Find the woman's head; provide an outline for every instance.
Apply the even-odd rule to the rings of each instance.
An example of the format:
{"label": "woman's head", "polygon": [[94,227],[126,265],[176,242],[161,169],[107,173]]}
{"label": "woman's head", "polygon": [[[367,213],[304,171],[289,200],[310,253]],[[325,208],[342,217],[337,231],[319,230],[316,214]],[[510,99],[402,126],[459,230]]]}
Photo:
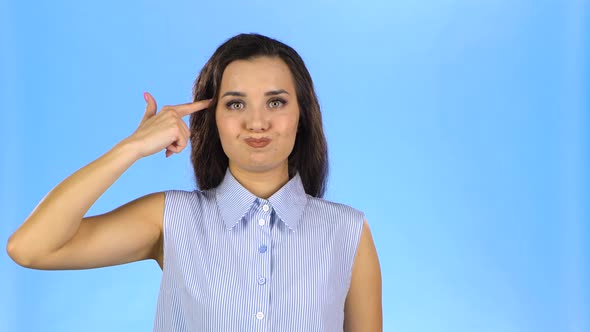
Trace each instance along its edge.
{"label": "woman's head", "polygon": [[[213,99],[208,109],[192,114],[190,119],[192,152],[191,157],[198,186],[203,190],[216,187],[221,182],[229,164],[251,171],[263,171],[275,167],[288,166],[289,178],[299,171],[306,193],[316,197],[323,197],[328,169],[327,146],[323,131],[320,109],[311,78],[301,57],[290,47],[276,40],[257,34],[241,34],[230,39],[220,46],[205,65],[196,80],[193,89],[193,100]],[[270,138],[270,143],[263,148],[247,145],[249,139]]]}

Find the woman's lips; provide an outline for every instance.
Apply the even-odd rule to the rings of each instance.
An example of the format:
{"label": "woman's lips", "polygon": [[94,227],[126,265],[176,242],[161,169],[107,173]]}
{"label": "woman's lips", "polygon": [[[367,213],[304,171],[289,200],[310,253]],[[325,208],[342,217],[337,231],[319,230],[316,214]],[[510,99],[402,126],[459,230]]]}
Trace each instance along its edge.
{"label": "woman's lips", "polygon": [[264,147],[270,143],[271,139],[267,138],[258,138],[260,139],[252,138],[248,138],[244,140],[247,144],[255,148],[260,148]]}

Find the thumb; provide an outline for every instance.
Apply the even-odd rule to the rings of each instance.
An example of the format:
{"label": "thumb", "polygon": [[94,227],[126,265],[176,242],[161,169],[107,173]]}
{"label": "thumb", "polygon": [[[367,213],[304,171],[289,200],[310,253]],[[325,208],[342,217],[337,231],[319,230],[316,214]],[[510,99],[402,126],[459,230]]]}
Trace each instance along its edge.
{"label": "thumb", "polygon": [[142,121],[147,119],[150,118],[156,114],[157,109],[157,105],[155,99],[148,92],[144,92],[144,98],[146,102],[146,108],[144,116]]}

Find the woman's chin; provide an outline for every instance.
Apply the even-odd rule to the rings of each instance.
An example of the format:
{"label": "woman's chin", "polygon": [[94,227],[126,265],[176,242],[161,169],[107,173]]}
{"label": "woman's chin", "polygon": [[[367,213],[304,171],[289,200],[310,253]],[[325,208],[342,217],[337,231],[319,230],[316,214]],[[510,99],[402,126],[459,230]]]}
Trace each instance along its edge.
{"label": "woman's chin", "polygon": [[259,173],[262,172],[267,172],[275,169],[284,167],[285,164],[287,164],[287,161],[278,162],[274,162],[267,160],[250,159],[246,162],[242,163],[234,163],[234,165],[246,171]]}

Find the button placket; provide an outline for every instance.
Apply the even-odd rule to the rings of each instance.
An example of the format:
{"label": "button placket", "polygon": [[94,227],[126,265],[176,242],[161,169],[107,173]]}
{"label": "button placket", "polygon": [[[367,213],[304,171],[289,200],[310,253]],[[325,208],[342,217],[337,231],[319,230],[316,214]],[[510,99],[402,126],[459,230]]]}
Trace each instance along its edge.
{"label": "button placket", "polygon": [[256,261],[258,262],[254,278],[254,285],[257,289],[258,296],[257,307],[255,313],[256,320],[262,322],[268,320],[265,319],[268,315],[270,296],[270,288],[268,284],[270,276],[271,257],[270,253],[271,245],[271,227],[272,209],[270,203],[264,200],[260,200],[254,220],[257,220],[257,227],[260,231],[258,237],[259,241],[257,244],[256,252],[257,257]]}

